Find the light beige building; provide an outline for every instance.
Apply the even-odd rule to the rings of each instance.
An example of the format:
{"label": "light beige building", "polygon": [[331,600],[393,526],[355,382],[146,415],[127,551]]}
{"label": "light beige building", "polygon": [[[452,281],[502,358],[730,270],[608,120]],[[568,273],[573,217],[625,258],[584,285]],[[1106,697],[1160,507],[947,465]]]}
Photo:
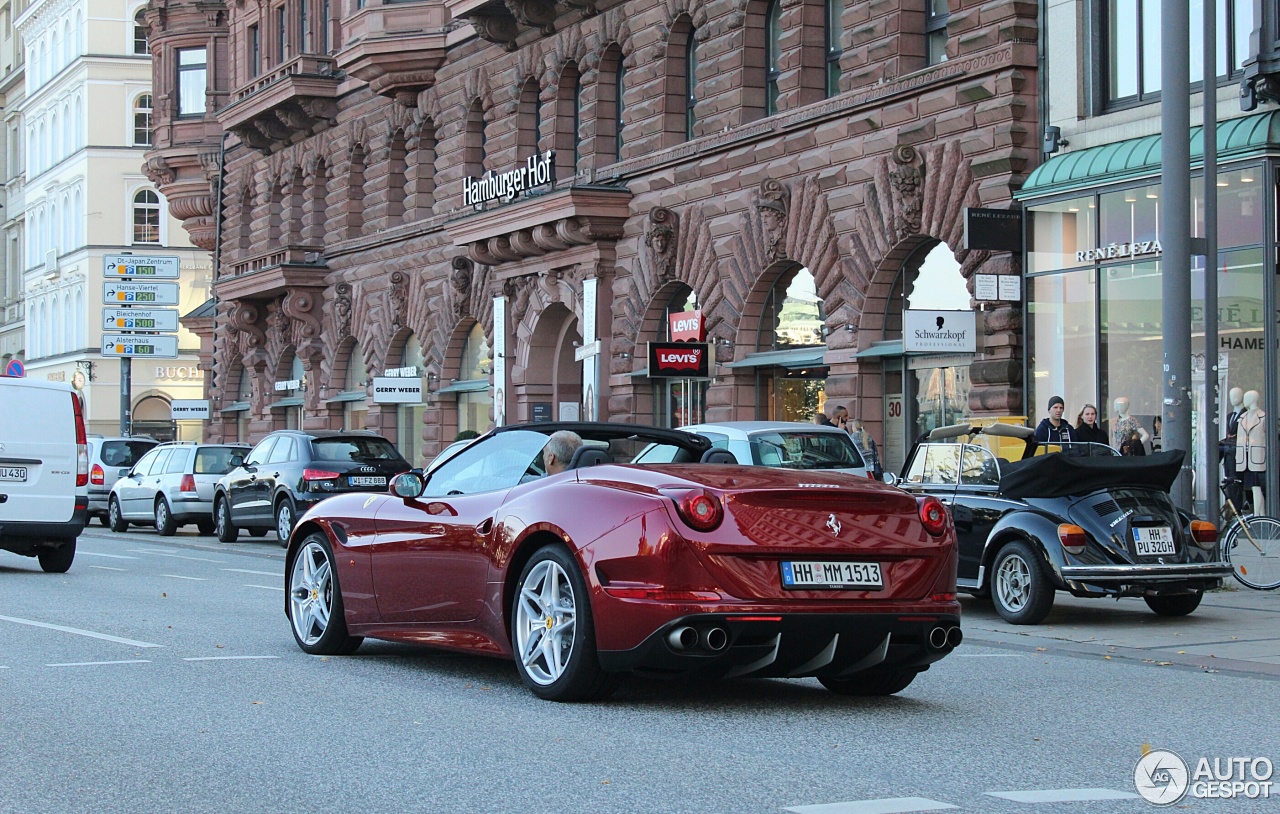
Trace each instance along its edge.
{"label": "light beige building", "polygon": [[[195,247],[169,213],[167,203],[143,171],[144,155],[151,143],[152,67],[142,16],[146,2],[123,3],[118,0],[34,0],[14,18],[13,29],[24,50],[25,94],[6,114],[15,115],[22,146],[21,213],[6,211],[8,217],[21,217],[18,230],[26,313],[25,355],[28,377],[71,382],[84,392],[89,431],[113,435],[121,429],[121,359],[104,357],[104,256],[122,253],[179,256],[181,265],[179,314],[189,313],[208,299],[211,268],[208,253]],[[180,330],[178,359],[133,359],[131,407],[135,433],[184,438],[198,437],[202,427],[198,421],[179,426],[169,419],[172,399],[198,399],[204,395],[196,335]]]}
{"label": "light beige building", "polygon": [[23,186],[25,177],[21,150],[22,144],[19,113],[24,91],[25,50],[13,26],[13,20],[25,10],[29,0],[0,0],[0,111],[3,115],[3,123],[0,127],[0,220],[3,225],[3,246],[0,250],[0,372],[4,372],[13,360],[25,361],[25,309],[23,299]]}

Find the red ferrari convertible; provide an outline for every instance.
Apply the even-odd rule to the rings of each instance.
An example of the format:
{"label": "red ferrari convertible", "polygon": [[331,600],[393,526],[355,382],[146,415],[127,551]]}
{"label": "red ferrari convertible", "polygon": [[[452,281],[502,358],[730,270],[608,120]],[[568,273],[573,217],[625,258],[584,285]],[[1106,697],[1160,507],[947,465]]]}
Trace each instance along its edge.
{"label": "red ferrari convertible", "polygon": [[[607,695],[619,675],[735,677],[815,677],[833,692],[851,695],[895,694],[960,643],[955,532],[942,503],[848,474],[725,465],[726,455],[701,436],[674,430],[605,423],[543,424],[506,426],[483,436],[428,471],[397,475],[388,495],[348,494],[325,500],[299,520],[289,542],[286,564],[286,611],[299,646],[310,654],[350,654],[365,637],[410,642],[513,659],[524,682],[539,698],[561,701],[589,700]],[[569,430],[583,441],[564,471],[546,474],[543,451],[552,433]]]}

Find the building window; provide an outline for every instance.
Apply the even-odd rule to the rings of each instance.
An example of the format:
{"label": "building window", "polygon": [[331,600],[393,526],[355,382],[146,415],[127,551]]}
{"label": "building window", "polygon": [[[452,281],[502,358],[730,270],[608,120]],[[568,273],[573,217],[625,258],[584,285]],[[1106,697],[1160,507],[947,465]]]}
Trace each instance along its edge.
{"label": "building window", "polygon": [[149,47],[145,17],[145,8],[138,10],[134,18],[133,37],[133,53],[137,55],[149,55]]}
{"label": "building window", "polygon": [[330,0],[322,0],[322,7],[321,18],[322,22],[321,35],[321,52],[327,54],[330,49]]}
{"label": "building window", "polygon": [[475,99],[468,110],[466,124],[466,136],[464,146],[464,161],[466,174],[470,177],[478,177],[484,173],[486,158],[486,143],[485,124],[483,108],[480,99]]}
{"label": "building window", "polygon": [[178,49],[178,116],[203,116],[206,111],[207,67],[206,48]]}
{"label": "building window", "polygon": [[[1104,7],[1105,50],[1104,63],[1106,67],[1105,94],[1107,103],[1143,102],[1158,98],[1161,80],[1161,29],[1159,0],[1107,0]],[[1254,24],[1252,0],[1217,0],[1217,76],[1222,77],[1237,76],[1243,69],[1244,62],[1249,56],[1249,37]],[[1203,80],[1203,51],[1199,46],[1203,38],[1203,15],[1197,3],[1190,16],[1190,41],[1193,45],[1189,55],[1189,76],[1193,85]]]}
{"label": "building window", "polygon": [[301,37],[302,53],[311,53],[313,40],[312,34],[309,29],[308,0],[299,0],[298,8],[299,32]]}
{"label": "building window", "polygon": [[144,94],[136,100],[133,111],[133,136],[135,146],[151,146],[152,98],[150,94]]}
{"label": "building window", "polygon": [[286,59],[286,46],[287,42],[286,31],[287,21],[286,10],[283,5],[276,8],[276,65],[283,64]]}
{"label": "building window", "polygon": [[517,105],[517,161],[522,162],[538,151],[539,131],[539,111],[540,103],[538,81],[533,77],[528,77],[522,85]]}
{"label": "building window", "polygon": [[614,76],[614,121],[615,159],[620,161],[622,157],[622,149],[624,142],[624,117],[625,67],[622,60],[620,51]]}
{"label": "building window", "polygon": [[685,44],[685,55],[686,59],[685,74],[685,139],[690,140],[694,138],[697,120],[696,115],[697,89],[697,61],[695,32],[690,29]]}
{"label": "building window", "polygon": [[135,194],[133,201],[133,244],[160,244],[160,203],[158,195],[153,190],[142,190]]}
{"label": "building window", "polygon": [[257,25],[253,25],[248,28],[247,47],[249,52],[248,59],[251,77],[258,77],[261,72],[261,49],[260,30]]}
{"label": "building window", "polygon": [[766,12],[766,55],[765,74],[766,96],[766,116],[778,113],[778,100],[779,94],[778,81],[780,74],[781,36],[782,32],[781,19],[781,0],[770,0]]}
{"label": "building window", "polygon": [[555,150],[556,150],[557,177],[567,177],[576,173],[581,150],[581,91],[580,74],[575,63],[567,63],[562,70],[557,93]]}
{"label": "building window", "polygon": [[843,53],[842,46],[843,29],[842,20],[844,9],[844,0],[826,0],[825,7],[826,14],[825,27],[825,54],[826,68],[825,95],[829,98],[839,94],[839,84],[842,73],[840,62]]}
{"label": "building window", "polygon": [[926,55],[927,65],[931,66],[940,64],[946,61],[947,24],[949,17],[949,9],[946,0],[925,0],[926,7],[925,20]]}

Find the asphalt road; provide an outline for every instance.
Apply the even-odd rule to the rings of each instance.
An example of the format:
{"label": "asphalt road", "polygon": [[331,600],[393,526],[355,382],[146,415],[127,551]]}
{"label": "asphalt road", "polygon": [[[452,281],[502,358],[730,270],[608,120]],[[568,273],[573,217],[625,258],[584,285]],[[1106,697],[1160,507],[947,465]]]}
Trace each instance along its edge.
{"label": "asphalt road", "polygon": [[[283,553],[272,536],[225,545],[190,532],[166,540],[145,529],[119,536],[95,526],[82,537],[76,563],[67,575],[43,574],[35,561],[0,552],[0,812],[465,812],[633,812],[863,814],[939,810],[975,812],[1141,812],[1155,809],[1134,795],[1133,771],[1145,743],[1190,759],[1265,756],[1280,764],[1276,703],[1280,681],[1264,669],[1216,671],[1147,660],[1069,648],[1060,627],[1024,635],[999,630],[979,602],[965,602],[967,643],[895,698],[866,700],[834,696],[812,680],[762,680],[690,686],[629,680],[606,703],[551,705],[526,692],[509,662],[370,641],[352,658],[309,658],[295,646],[283,613]],[[1270,801],[1183,799],[1180,810],[1254,813],[1275,808],[1278,789]]]}

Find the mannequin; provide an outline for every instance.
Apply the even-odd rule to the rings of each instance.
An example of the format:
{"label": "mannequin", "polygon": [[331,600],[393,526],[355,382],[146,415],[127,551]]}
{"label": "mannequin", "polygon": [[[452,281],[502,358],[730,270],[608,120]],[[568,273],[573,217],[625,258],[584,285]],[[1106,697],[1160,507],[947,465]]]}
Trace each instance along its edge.
{"label": "mannequin", "polygon": [[1244,392],[1243,399],[1244,413],[1240,416],[1238,424],[1235,469],[1242,478],[1244,487],[1252,491],[1254,514],[1265,514],[1264,497],[1267,446],[1265,414],[1260,405],[1260,394],[1255,390]]}
{"label": "mannequin", "polygon": [[1244,411],[1243,404],[1243,390],[1239,387],[1231,387],[1228,395],[1231,408],[1226,418],[1225,434],[1220,443],[1220,455],[1224,477],[1226,481],[1227,497],[1239,508],[1242,504],[1242,491],[1236,466],[1237,433],[1240,418]]}
{"label": "mannequin", "polygon": [[1150,434],[1129,414],[1130,402],[1127,397],[1117,397],[1113,403],[1114,410],[1117,416],[1117,420],[1112,431],[1113,446],[1122,450],[1130,435],[1136,432],[1144,446],[1150,439]]}

